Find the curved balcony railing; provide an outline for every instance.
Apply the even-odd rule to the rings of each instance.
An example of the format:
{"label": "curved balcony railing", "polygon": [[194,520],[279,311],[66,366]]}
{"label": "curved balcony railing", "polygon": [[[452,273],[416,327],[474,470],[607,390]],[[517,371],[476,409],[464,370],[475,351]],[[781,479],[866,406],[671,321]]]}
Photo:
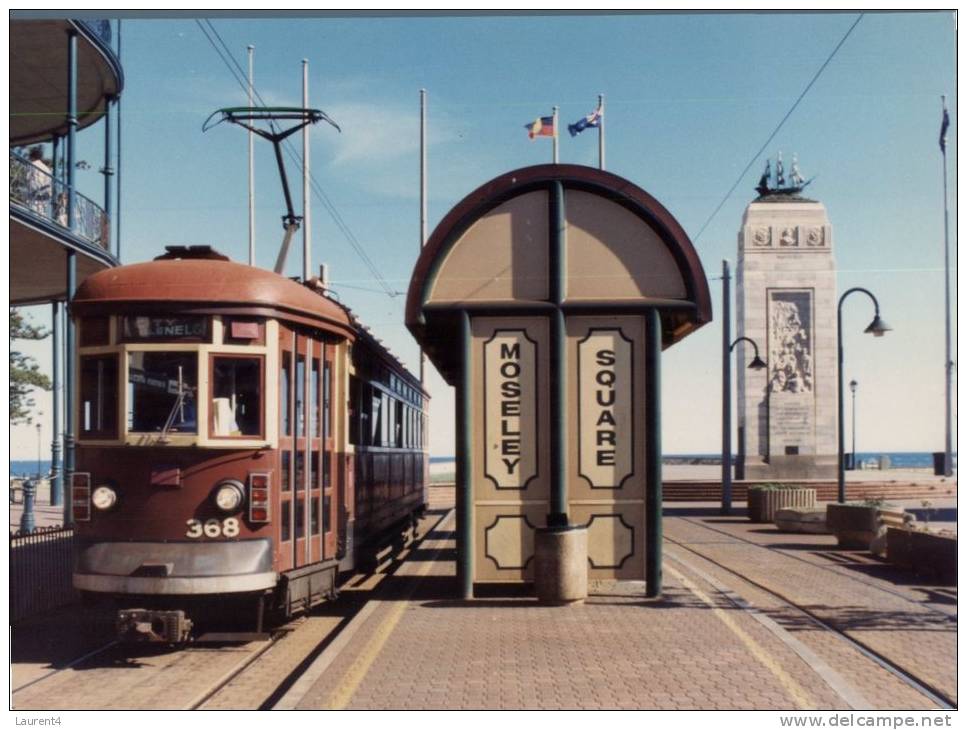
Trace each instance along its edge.
{"label": "curved balcony railing", "polygon": [[80,20],[76,21],[91,33],[100,39],[107,47],[112,47],[112,32],[111,25],[109,20],[99,20],[93,19],[91,20]]}
{"label": "curved balcony railing", "polygon": [[104,210],[86,197],[75,191],[74,196],[75,203],[74,226],[69,225],[68,212],[69,185],[52,177],[45,163],[36,164],[11,150],[10,155],[10,192],[11,204],[17,205],[40,217],[89,242],[110,251],[108,218]]}

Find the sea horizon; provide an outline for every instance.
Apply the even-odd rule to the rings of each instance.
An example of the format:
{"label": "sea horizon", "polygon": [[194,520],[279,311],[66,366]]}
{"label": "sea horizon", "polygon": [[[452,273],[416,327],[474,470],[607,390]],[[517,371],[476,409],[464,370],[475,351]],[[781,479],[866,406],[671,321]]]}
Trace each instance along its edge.
{"label": "sea horizon", "polygon": [[[933,452],[889,451],[861,451],[856,453],[856,460],[858,464],[872,461],[878,464],[880,456],[885,456],[890,459],[889,469],[902,469],[933,468]],[[670,464],[721,463],[721,453],[663,453],[663,463]],[[18,477],[37,473],[38,462],[36,459],[10,460],[10,477]],[[455,456],[430,456],[430,464],[437,464],[455,462]],[[51,460],[40,460],[40,470],[44,475],[50,471]],[[957,452],[952,452],[953,467],[957,467]]]}

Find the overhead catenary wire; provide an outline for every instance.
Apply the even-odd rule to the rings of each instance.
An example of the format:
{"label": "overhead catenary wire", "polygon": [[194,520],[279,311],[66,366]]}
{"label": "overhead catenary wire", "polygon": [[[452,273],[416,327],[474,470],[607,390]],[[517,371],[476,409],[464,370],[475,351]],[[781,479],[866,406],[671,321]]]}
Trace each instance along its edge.
{"label": "overhead catenary wire", "polygon": [[[392,288],[372,260],[311,171],[309,177],[311,186],[316,195],[327,211],[337,227],[357,254],[387,296],[394,298],[404,293]],[[240,87],[248,95],[249,85],[244,72],[231,51],[210,20],[195,20],[208,41]],[[290,159],[297,164],[301,164],[301,156],[289,140],[283,140],[283,146]],[[264,108],[269,106],[253,83],[252,91],[259,104]],[[275,125],[270,121],[271,126],[275,131]],[[211,32],[206,31],[206,24]],[[217,43],[212,36],[218,39]]]}
{"label": "overhead catenary wire", "polygon": [[862,19],[865,13],[860,13],[853,23],[800,94],[796,100],[766,140],[750,160],[713,212],[706,220],[692,240],[697,243],[702,234],[724,205],[766,148],[772,141],[786,122],[838,52],[857,25]]}

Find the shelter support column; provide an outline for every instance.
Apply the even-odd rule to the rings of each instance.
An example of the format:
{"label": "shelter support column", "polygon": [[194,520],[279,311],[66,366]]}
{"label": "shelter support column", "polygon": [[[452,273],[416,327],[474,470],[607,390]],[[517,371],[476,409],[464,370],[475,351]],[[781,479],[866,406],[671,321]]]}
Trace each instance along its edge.
{"label": "shelter support column", "polygon": [[646,593],[647,597],[659,597],[662,587],[662,462],[661,439],[661,378],[660,373],[662,338],[662,327],[658,309],[648,309],[645,314],[646,324],[645,383],[646,453]]}
{"label": "shelter support column", "polygon": [[457,469],[456,480],[457,560],[457,579],[461,598],[468,599],[473,597],[472,544],[472,515],[473,503],[471,478],[472,472],[472,429],[471,425],[472,409],[471,334],[470,317],[465,310],[459,313],[460,321],[460,341],[462,364],[456,402]]}
{"label": "shelter support column", "polygon": [[550,316],[551,349],[550,372],[551,394],[551,498],[547,527],[560,527],[568,525],[566,471],[567,437],[566,409],[567,399],[566,356],[566,335],[564,314],[561,308],[566,291],[565,233],[566,229],[564,191],[563,186],[558,180],[552,184],[549,202],[549,231],[550,235],[549,258],[549,278],[550,300],[557,306]]}

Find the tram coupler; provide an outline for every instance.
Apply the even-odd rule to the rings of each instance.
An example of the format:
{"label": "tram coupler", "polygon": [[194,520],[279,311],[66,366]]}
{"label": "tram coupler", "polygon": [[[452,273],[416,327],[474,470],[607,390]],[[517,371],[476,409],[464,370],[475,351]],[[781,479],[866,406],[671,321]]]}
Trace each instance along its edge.
{"label": "tram coupler", "polygon": [[160,643],[179,644],[188,640],[193,623],[182,610],[169,610],[126,609],[118,611],[116,626],[119,641],[129,643]]}

